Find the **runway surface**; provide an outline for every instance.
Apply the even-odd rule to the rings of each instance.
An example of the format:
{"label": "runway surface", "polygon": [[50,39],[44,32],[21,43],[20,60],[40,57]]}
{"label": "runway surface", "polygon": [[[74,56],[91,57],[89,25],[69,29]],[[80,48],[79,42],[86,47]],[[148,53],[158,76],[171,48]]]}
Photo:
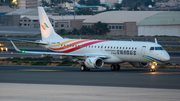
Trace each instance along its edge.
{"label": "runway surface", "polygon": [[0,100],[3,101],[179,101],[180,97],[179,95],[180,93],[180,70],[157,70],[157,72],[149,72],[149,69],[123,69],[120,71],[112,71],[108,68],[104,68],[96,70],[92,70],[88,72],[83,72],[79,70],[79,67],[67,67],[33,66],[6,66],[0,65]]}
{"label": "runway surface", "polygon": [[180,89],[180,78],[179,80],[180,74],[180,70],[159,70],[158,68],[157,72],[150,72],[149,69],[122,69],[121,71],[117,71],[115,72],[110,70],[109,68],[95,69],[88,72],[82,72],[79,67],[59,67],[39,66],[5,66],[1,65],[0,68],[0,83],[16,83],[45,84],[55,84],[60,85],[58,84],[67,85],[74,85],[95,86],[101,86],[122,87],[131,87],[150,88],[154,88],[175,89]]}
{"label": "runway surface", "polygon": [[3,101],[179,101],[180,97],[179,95],[180,91],[180,90],[170,89],[163,89],[143,88],[121,87],[108,87],[102,86],[104,87],[96,86],[84,86],[64,85],[57,85],[37,84],[24,84],[4,83],[0,83],[0,87],[2,87],[0,90],[0,100]]}

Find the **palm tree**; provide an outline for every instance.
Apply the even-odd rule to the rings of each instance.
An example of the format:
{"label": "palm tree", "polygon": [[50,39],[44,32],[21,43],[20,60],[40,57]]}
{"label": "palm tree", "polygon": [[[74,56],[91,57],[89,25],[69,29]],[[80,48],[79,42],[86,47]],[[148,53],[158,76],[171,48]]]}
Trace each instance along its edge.
{"label": "palm tree", "polygon": [[103,23],[100,21],[96,23],[92,26],[92,30],[93,30],[95,35],[103,35],[107,33],[107,32],[111,32],[110,31],[108,27],[108,24],[104,23]]}

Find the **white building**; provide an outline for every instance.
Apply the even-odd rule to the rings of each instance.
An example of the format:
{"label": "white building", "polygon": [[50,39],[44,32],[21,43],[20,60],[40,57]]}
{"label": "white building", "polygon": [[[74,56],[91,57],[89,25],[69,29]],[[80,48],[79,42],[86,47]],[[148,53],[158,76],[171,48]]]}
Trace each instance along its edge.
{"label": "white building", "polygon": [[138,36],[144,35],[145,36],[157,36],[155,35],[161,36],[165,36],[163,35],[170,36],[180,36],[180,12],[162,12],[164,13],[160,13],[153,16],[151,16],[145,19],[137,24],[138,28]]}

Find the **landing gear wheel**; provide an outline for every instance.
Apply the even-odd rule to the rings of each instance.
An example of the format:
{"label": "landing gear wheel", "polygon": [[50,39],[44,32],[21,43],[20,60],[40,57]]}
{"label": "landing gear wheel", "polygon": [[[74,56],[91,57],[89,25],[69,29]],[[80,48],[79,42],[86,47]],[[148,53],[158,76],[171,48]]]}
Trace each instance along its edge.
{"label": "landing gear wheel", "polygon": [[153,72],[155,72],[155,69],[150,70]]}
{"label": "landing gear wheel", "polygon": [[116,64],[116,71],[119,71],[120,69],[120,65],[118,64]]}
{"label": "landing gear wheel", "polygon": [[81,71],[85,71],[86,70],[86,66],[85,65],[81,65],[80,69]]}
{"label": "landing gear wheel", "polygon": [[115,71],[116,67],[116,65],[112,64],[110,68],[112,70],[110,71]]}

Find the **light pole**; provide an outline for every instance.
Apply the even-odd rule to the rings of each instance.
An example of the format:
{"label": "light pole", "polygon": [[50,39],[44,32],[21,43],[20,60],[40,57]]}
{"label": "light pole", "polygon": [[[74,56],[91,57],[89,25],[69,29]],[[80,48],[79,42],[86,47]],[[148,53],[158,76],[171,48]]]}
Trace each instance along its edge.
{"label": "light pole", "polygon": [[75,8],[75,0],[74,1],[74,21],[75,19],[75,13],[76,15]]}

